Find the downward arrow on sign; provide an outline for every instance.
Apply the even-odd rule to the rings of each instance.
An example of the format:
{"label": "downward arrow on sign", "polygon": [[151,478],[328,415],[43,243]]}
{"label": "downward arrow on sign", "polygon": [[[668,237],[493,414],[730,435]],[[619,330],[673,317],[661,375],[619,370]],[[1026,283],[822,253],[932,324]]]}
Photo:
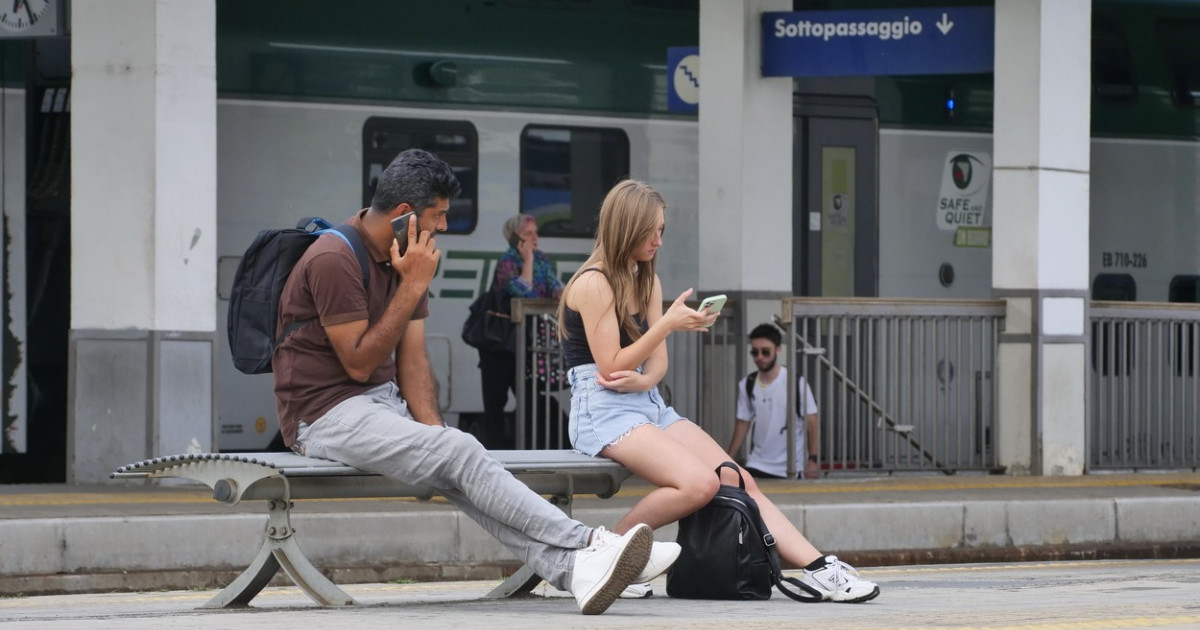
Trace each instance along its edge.
{"label": "downward arrow on sign", "polygon": [[943,13],[942,18],[936,25],[943,35],[945,35],[953,28],[954,24],[953,22],[949,21],[947,13]]}

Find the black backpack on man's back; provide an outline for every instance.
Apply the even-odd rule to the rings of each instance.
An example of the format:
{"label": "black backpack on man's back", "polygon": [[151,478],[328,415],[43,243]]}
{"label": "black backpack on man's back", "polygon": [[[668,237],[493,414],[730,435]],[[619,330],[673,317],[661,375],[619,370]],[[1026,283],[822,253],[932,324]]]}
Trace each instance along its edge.
{"label": "black backpack on man's back", "polygon": [[280,296],[292,269],[307,249],[322,233],[336,234],[348,243],[359,261],[364,289],[368,287],[369,269],[365,246],[357,230],[347,224],[333,226],[323,218],[309,217],[301,220],[295,228],[261,230],[243,255],[234,275],[231,291],[227,326],[231,355],[236,368],[246,374],[271,373],[271,357],[276,348],[293,331],[312,320],[294,322],[276,338],[275,332],[279,314]]}

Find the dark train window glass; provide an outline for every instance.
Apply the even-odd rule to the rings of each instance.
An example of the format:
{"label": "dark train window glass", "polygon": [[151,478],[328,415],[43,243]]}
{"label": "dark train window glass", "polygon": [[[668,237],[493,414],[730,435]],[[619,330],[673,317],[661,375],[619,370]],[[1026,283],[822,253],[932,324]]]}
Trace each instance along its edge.
{"label": "dark train window glass", "polygon": [[1178,275],[1172,278],[1169,287],[1169,302],[1180,303],[1200,303],[1200,275]]}
{"label": "dark train window glass", "polygon": [[522,131],[520,150],[520,210],[537,218],[540,236],[593,238],[600,208],[604,197],[612,186],[629,175],[629,142],[624,130],[604,128],[555,127],[530,125]]}
{"label": "dark train window glass", "polygon": [[1098,301],[1136,301],[1136,283],[1130,274],[1098,274],[1093,282],[1091,299]]}
{"label": "dark train window glass", "polygon": [[370,204],[378,178],[389,163],[401,152],[410,148],[424,149],[438,156],[452,167],[462,186],[460,197],[451,201],[447,221],[449,234],[467,234],[473,231],[477,223],[478,201],[478,140],[474,125],[466,121],[451,121],[371,117],[363,125],[363,207]]}
{"label": "dark train window glass", "polygon": [[[1133,367],[1134,347],[1134,326],[1132,322],[1092,322],[1092,357],[1093,369],[1099,369],[1104,376],[1122,376],[1130,373]],[[1130,274],[1098,274],[1092,284],[1092,300],[1101,301],[1136,301],[1136,283]]]}
{"label": "dark train window glass", "polygon": [[1137,95],[1137,87],[1134,76],[1132,59],[1123,27],[1117,19],[1102,13],[1094,12],[1092,34],[1092,85],[1096,97],[1106,100],[1122,101],[1135,99]]}
{"label": "dark train window glass", "polygon": [[1200,20],[1171,18],[1158,20],[1156,27],[1167,61],[1171,84],[1171,92],[1176,103],[1183,107],[1195,107],[1200,104]]}
{"label": "dark train window glass", "polygon": [[[1189,376],[1194,376],[1197,359],[1200,355],[1200,344],[1197,344],[1197,329],[1200,328],[1200,323],[1192,321],[1190,322],[1177,322],[1173,324],[1175,337],[1177,341],[1175,352],[1175,368],[1177,376],[1185,373]],[[1169,286],[1169,302],[1178,303],[1200,303],[1200,275],[1178,275],[1173,277]]]}

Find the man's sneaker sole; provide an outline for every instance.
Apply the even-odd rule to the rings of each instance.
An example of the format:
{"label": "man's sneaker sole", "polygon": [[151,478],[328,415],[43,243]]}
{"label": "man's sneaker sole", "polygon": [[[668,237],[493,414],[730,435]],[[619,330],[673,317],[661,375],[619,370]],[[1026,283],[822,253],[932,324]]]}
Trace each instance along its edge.
{"label": "man's sneaker sole", "polygon": [[860,603],[872,600],[880,594],[880,590],[878,586],[876,586],[871,593],[852,599],[844,599],[840,600],[836,599],[827,600],[839,603]]}
{"label": "man's sneaker sole", "polygon": [[630,538],[604,582],[581,607],[582,614],[587,615],[601,614],[618,598],[624,590],[640,573],[648,560],[653,540],[653,531],[648,525],[639,524],[629,533]]}

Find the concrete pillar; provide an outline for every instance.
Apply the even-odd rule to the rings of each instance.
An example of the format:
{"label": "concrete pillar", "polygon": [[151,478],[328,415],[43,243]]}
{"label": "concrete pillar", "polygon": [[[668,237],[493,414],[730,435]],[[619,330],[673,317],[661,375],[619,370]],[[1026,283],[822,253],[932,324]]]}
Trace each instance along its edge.
{"label": "concrete pillar", "polygon": [[214,371],[216,259],[216,121],[215,0],[76,0],[72,4],[72,272],[68,421],[68,482],[100,481],[116,466],[147,457],[183,452],[212,450],[214,442]]}
{"label": "concrete pillar", "polygon": [[700,0],[700,54],[702,75],[699,108],[699,288],[706,295],[714,291],[791,291],[792,223],[792,103],[793,81],[790,77],[761,77],[761,14],[766,11],[791,11],[790,0],[748,0],[739,3],[726,0]]}
{"label": "concrete pillar", "polygon": [[[712,365],[732,366],[732,370],[718,370],[705,375],[702,392],[724,392],[736,387],[736,380],[748,370],[744,341],[750,328],[779,312],[779,296],[790,294],[792,283],[792,216],[793,78],[761,76],[762,39],[761,14],[767,11],[791,11],[791,0],[700,0],[700,46],[698,223],[699,230],[697,299],[721,292],[731,297],[738,324],[724,331],[733,338],[723,339],[722,354],[708,357]],[[716,399],[712,397],[701,406],[712,411],[698,421],[721,444],[727,444],[735,424],[731,413],[717,412]]]}
{"label": "concrete pillar", "polygon": [[997,296],[1008,301],[1006,329],[1001,337],[998,358],[998,456],[1012,474],[1079,475],[1086,466],[1088,254],[1089,241],[1090,57],[1090,0],[1008,0],[996,3],[995,69],[993,286]]}

